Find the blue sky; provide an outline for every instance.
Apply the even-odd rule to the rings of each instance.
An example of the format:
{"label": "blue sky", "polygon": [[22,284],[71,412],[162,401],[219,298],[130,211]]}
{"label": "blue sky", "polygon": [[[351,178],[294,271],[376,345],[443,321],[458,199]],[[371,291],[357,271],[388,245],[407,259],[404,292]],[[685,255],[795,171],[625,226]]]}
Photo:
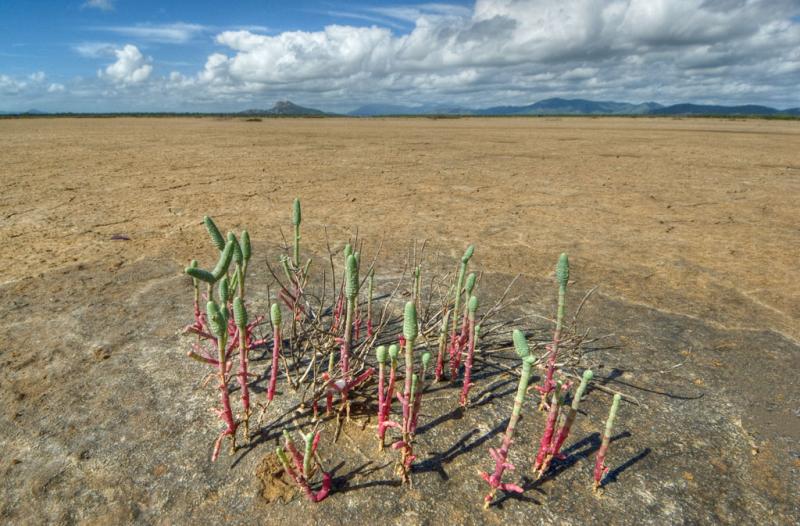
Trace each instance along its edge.
{"label": "blue sky", "polygon": [[281,98],[332,111],[343,111],[368,103],[469,105],[525,104],[551,96],[658,102],[764,103],[780,107],[800,106],[800,0],[489,0],[418,3],[376,0],[368,2],[307,1],[163,2],[120,0],[25,1],[6,0],[0,4],[0,112],[36,108],[49,111],[223,111],[269,106]]}

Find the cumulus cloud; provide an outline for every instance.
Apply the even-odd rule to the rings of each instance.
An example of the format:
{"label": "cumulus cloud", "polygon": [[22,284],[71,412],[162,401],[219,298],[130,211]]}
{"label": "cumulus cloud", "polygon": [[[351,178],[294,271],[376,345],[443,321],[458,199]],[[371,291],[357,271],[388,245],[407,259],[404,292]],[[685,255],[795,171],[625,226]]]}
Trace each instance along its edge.
{"label": "cumulus cloud", "polygon": [[114,50],[117,60],[103,70],[98,71],[99,76],[107,79],[116,84],[123,85],[137,84],[146,80],[150,75],[152,71],[152,65],[149,63],[151,59],[145,57],[136,46],[129,44],[121,48]]}
{"label": "cumulus cloud", "polygon": [[58,93],[63,92],[65,91],[65,87],[63,84],[59,83],[51,83],[48,87],[47,89],[48,93]]}
{"label": "cumulus cloud", "polygon": [[4,74],[0,74],[0,95],[12,96],[26,93],[28,94],[37,92],[43,89],[44,83],[46,76],[45,72],[38,71],[22,76],[12,76]]}
{"label": "cumulus cloud", "polygon": [[456,96],[459,102],[495,102],[500,95],[508,100],[553,94],[669,100],[719,94],[720,99],[745,100],[748,89],[757,94],[772,93],[775,100],[791,99],[800,60],[800,25],[794,19],[800,11],[800,5],[794,0],[478,0],[472,9],[444,4],[364,9],[365,19],[375,15],[414,24],[405,34],[397,34],[387,27],[332,25],[318,31],[288,31],[272,36],[245,31],[223,31],[215,40],[228,51],[209,56],[205,68],[194,77],[194,82],[210,84],[219,93],[269,93],[290,87],[298,91],[360,100],[364,97],[396,99],[403,88],[407,98]]}
{"label": "cumulus cloud", "polygon": [[[783,108],[800,106],[797,87],[800,82],[800,3],[796,0],[478,0],[470,7],[437,3],[384,7],[347,8],[348,12],[334,13],[348,24],[334,24],[315,31],[291,31],[269,34],[261,27],[218,28],[186,23],[129,25],[93,28],[129,38],[136,46],[87,41],[73,46],[74,52],[91,59],[109,58],[96,79],[71,80],[64,86],[28,76],[0,76],[0,93],[24,93],[36,87],[41,93],[67,91],[71,100],[107,100],[109,108],[230,109],[286,98],[338,112],[367,102],[432,103],[474,107],[528,103],[554,95],[605,100],[768,104]],[[181,64],[170,64],[181,69],[162,77],[154,75],[152,58],[144,56],[139,48],[150,43],[187,44],[212,35],[216,48],[190,72]],[[148,47],[159,56],[159,45]]]}

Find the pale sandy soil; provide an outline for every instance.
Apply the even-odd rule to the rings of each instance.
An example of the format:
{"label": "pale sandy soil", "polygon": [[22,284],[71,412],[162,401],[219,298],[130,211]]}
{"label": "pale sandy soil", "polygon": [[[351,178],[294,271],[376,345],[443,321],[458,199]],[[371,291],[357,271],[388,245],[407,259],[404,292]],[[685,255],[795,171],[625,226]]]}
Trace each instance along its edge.
{"label": "pale sandy soil", "polygon": [[[800,222],[800,122],[660,119],[274,119],[111,119],[0,119],[0,253],[5,263],[0,290],[0,523],[17,524],[387,524],[794,524],[800,520],[800,394],[793,379],[800,368]],[[266,504],[257,474],[286,426],[310,426],[306,416],[295,417],[297,396],[280,380],[278,396],[247,446],[213,464],[207,461],[220,424],[209,410],[216,404],[216,388],[201,385],[207,368],[184,356],[193,338],[179,334],[191,317],[191,284],[180,270],[194,256],[207,268],[217,256],[200,222],[203,214],[213,215],[224,230],[247,228],[255,241],[247,310],[264,314],[268,309],[266,256],[275,263],[282,230],[288,235],[293,197],[303,198],[303,255],[317,255],[317,278],[325,250],[324,225],[337,251],[357,226],[368,256],[385,240],[377,266],[378,287],[393,288],[411,239],[426,239],[445,256],[425,268],[426,276],[449,270],[468,242],[477,244],[473,267],[484,271],[478,289],[482,310],[496,301],[516,272],[515,303],[497,317],[528,331],[531,340],[548,341],[554,304],[553,266],[560,251],[569,251],[572,263],[569,314],[589,288],[600,287],[581,312],[580,324],[599,339],[587,345],[580,366],[596,373],[565,451],[567,457],[539,482],[529,472],[544,419],[531,408],[523,416],[511,457],[519,469],[507,478],[524,486],[524,496],[503,499],[487,513],[480,508],[485,487],[476,470],[490,468],[487,447],[498,445],[517,381],[501,365],[519,363],[502,351],[509,334],[481,341],[472,406],[463,415],[455,406],[459,385],[438,385],[427,391],[410,490],[399,486],[390,451],[377,454],[368,385],[356,424],[348,424],[334,444],[335,422],[327,419],[321,449],[335,478],[331,496],[312,508],[302,498]],[[636,398],[621,407],[612,448],[606,497],[593,496],[589,478],[610,398],[602,384]],[[255,399],[263,401],[270,353],[261,347],[251,353]]]}
{"label": "pale sandy soil", "polygon": [[[479,260],[492,270],[540,276],[548,274],[559,251],[568,250],[585,284],[599,285],[606,294],[671,312],[702,318],[725,327],[776,330],[796,341],[800,336],[800,275],[796,262],[800,239],[800,122],[754,120],[563,118],[511,119],[286,119],[251,122],[235,119],[119,119],[33,119],[0,121],[0,211],[4,258],[9,262],[3,283],[78,262],[100,260],[114,267],[154,254],[185,262],[206,243],[196,228],[203,214],[211,214],[229,227],[248,226],[255,238],[279,242],[278,227],[288,223],[291,200],[300,195],[305,208],[305,243],[322,249],[322,225],[330,225],[333,239],[356,227],[373,242],[383,236],[395,252],[413,238],[429,238],[456,254],[468,241],[477,243]],[[115,232],[130,236],[130,243],[110,240]]]}

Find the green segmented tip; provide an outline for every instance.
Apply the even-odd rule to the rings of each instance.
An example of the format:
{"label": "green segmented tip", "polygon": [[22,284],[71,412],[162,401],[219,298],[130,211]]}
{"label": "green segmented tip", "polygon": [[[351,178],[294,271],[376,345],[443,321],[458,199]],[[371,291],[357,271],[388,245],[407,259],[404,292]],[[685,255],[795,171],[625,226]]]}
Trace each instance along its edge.
{"label": "green segmented tip", "polygon": [[416,395],[417,391],[417,387],[419,382],[419,379],[418,374],[413,374],[412,378],[411,393]]}
{"label": "green segmented tip", "polygon": [[196,259],[192,259],[189,266],[191,268],[197,268],[198,266],[198,262]]}
{"label": "green segmented tip", "polygon": [[412,342],[416,339],[418,332],[416,307],[414,302],[407,302],[405,306],[404,312],[403,335],[407,341]]}
{"label": "green segmented tip", "polygon": [[477,311],[478,305],[478,300],[476,296],[471,296],[468,305],[468,309],[470,314],[474,317],[475,312]]}
{"label": "green segmented tip", "polygon": [[224,249],[221,253],[217,264],[211,273],[214,277],[215,281],[219,280],[222,276],[226,274],[232,258],[234,249],[234,243],[229,241],[225,246]]}
{"label": "green segmented tip", "polygon": [[512,336],[514,344],[515,350],[519,357],[523,359],[530,355],[530,351],[524,334],[522,331],[515,329]]}
{"label": "green segmented tip", "polygon": [[388,351],[389,356],[392,361],[396,361],[399,353],[399,347],[395,344],[393,344],[389,346]]}
{"label": "green segmented tip", "polygon": [[206,282],[210,284],[215,284],[216,280],[213,274],[205,270],[194,267],[185,267],[185,273],[193,278]]}
{"label": "green segmented tip", "polygon": [[476,281],[476,274],[474,273],[470,273],[467,278],[466,280],[465,287],[466,294],[469,296],[472,292],[474,288]]}
{"label": "green segmented tip", "polygon": [[353,254],[353,258],[354,257],[357,264],[358,265],[360,266],[360,253],[359,251],[355,251]]}
{"label": "green segmented tip", "polygon": [[281,446],[277,446],[279,447],[276,447],[276,454],[284,467],[284,469],[288,470],[289,466],[289,460],[284,450]]}
{"label": "green segmented tip", "polygon": [[220,302],[224,305],[228,303],[229,297],[229,284],[228,277],[224,276],[219,282],[218,293],[219,291]]}
{"label": "green segmented tip", "polygon": [[244,260],[242,251],[239,243],[234,233],[229,231],[227,235],[227,240],[229,243],[233,243],[233,261],[241,266]]}
{"label": "green segmented tip", "polygon": [[382,345],[376,348],[376,358],[378,363],[380,364],[384,364],[386,360],[387,356],[387,352],[386,347]]}
{"label": "green segmented tip", "polygon": [[282,315],[280,307],[278,303],[272,303],[270,313],[271,322],[274,327],[280,327],[282,320]]}
{"label": "green segmented tip", "polygon": [[233,303],[234,318],[241,335],[243,333],[248,321],[247,313],[245,308],[244,303],[240,297],[235,297]]}
{"label": "green segmented tip", "polygon": [[610,437],[612,432],[614,422],[620,404],[621,398],[621,394],[615,394],[612,401],[612,405],[610,410],[606,424],[605,431],[605,436]]}
{"label": "green segmented tip", "polygon": [[204,216],[203,220],[206,228],[210,236],[215,247],[220,251],[224,250],[226,244],[224,238],[214,222],[209,216]]}
{"label": "green segmented tip", "polygon": [[472,256],[474,252],[474,245],[469,245],[463,255],[461,259],[461,260],[463,264],[467,264]]}
{"label": "green segmented tip", "polygon": [[249,234],[247,230],[243,230],[240,237],[241,241],[241,250],[245,261],[249,261],[251,256],[251,242]]}
{"label": "green segmented tip", "polygon": [[346,288],[345,292],[347,297],[350,299],[354,299],[358,295],[359,287],[358,262],[355,255],[351,255],[347,258],[346,275]]}
{"label": "green segmented tip", "polygon": [[422,362],[423,370],[427,369],[429,365],[431,358],[431,353],[429,352],[425,352],[422,356]]}
{"label": "green segmented tip", "polygon": [[559,283],[562,287],[566,287],[569,279],[569,262],[567,253],[562,253],[559,258],[556,269],[556,276]]}
{"label": "green segmented tip", "polygon": [[214,335],[220,338],[226,333],[227,325],[223,316],[219,308],[215,302],[209,301],[207,304],[207,313],[210,326]]}
{"label": "green segmented tip", "polygon": [[301,223],[301,206],[299,198],[295,198],[293,205],[293,225],[298,227]]}
{"label": "green segmented tip", "polygon": [[577,411],[580,401],[584,394],[588,386],[588,383],[592,380],[593,376],[593,372],[587,369],[583,374],[582,378],[574,397],[572,403],[572,408]]}
{"label": "green segmented tip", "polygon": [[346,262],[349,257],[349,256],[353,254],[353,250],[350,244],[349,243],[345,245],[344,252],[344,256]]}

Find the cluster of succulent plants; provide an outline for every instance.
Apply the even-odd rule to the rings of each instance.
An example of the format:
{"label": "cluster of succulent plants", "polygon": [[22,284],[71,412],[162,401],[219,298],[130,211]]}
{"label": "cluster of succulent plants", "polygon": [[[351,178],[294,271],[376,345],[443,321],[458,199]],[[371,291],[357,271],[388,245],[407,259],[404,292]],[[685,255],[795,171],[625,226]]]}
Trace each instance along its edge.
{"label": "cluster of succulent plants", "polygon": [[[374,399],[379,452],[389,443],[398,455],[395,469],[402,482],[410,484],[416,458],[416,436],[426,391],[432,382],[460,383],[459,406],[468,411],[479,340],[486,338],[480,328],[493,309],[478,318],[477,274],[467,272],[475,247],[467,246],[455,273],[433,309],[423,301],[423,266],[414,256],[410,297],[402,309],[402,333],[394,335],[389,329],[396,320],[398,283],[388,298],[375,298],[375,262],[363,268],[358,239],[347,243],[342,250],[341,271],[337,271],[333,254],[329,249],[330,271],[322,270],[321,287],[310,293],[311,259],[301,262],[301,201],[295,200],[293,207],[293,244],[279,259],[281,273],[266,262],[272,277],[271,286],[277,286],[268,316],[247,317],[252,308],[245,284],[252,251],[248,231],[224,237],[210,217],[203,219],[217,253],[217,262],[212,270],[201,269],[194,259],[185,270],[194,286],[194,320],[184,331],[197,336],[188,356],[214,369],[221,401],[216,413],[224,425],[212,447],[212,461],[218,458],[223,440],[229,439],[231,452],[236,452],[239,429],[245,442],[250,441],[253,406],[260,405],[266,415],[275,397],[290,394],[299,401],[296,414],[309,415],[316,424],[312,432],[301,435],[303,445],[298,448],[285,428],[283,444],[275,452],[287,475],[312,502],[320,502],[331,492],[331,477],[323,468],[318,452],[321,418],[335,418],[339,427],[350,420],[351,405],[357,400],[367,404]],[[515,469],[508,455],[521,416],[538,412],[525,402],[536,366],[544,370],[537,406],[547,414],[531,468],[537,478],[547,473],[553,461],[563,458],[561,451],[577,416],[580,402],[592,382],[592,371],[586,370],[573,395],[571,382],[562,374],[558,356],[564,343],[564,320],[569,271],[568,257],[562,253],[557,265],[558,305],[554,335],[543,356],[534,356],[522,331],[513,330],[514,349],[521,361],[520,376],[511,416],[499,448],[488,449],[495,469],[480,474],[491,488],[483,501],[488,509],[498,491],[522,493],[522,487],[503,480],[505,472]],[[598,488],[607,469],[605,463],[611,430],[620,400],[616,395],[594,469],[594,487]],[[252,349],[264,349],[269,365],[263,372],[251,372],[249,356]],[[263,378],[268,382],[264,400],[251,400],[252,382]],[[231,382],[238,382],[239,405],[232,402]],[[260,337],[255,333],[269,322],[269,336]],[[286,391],[278,393],[278,380],[284,376]],[[320,415],[320,403],[325,402],[325,416]]]}

